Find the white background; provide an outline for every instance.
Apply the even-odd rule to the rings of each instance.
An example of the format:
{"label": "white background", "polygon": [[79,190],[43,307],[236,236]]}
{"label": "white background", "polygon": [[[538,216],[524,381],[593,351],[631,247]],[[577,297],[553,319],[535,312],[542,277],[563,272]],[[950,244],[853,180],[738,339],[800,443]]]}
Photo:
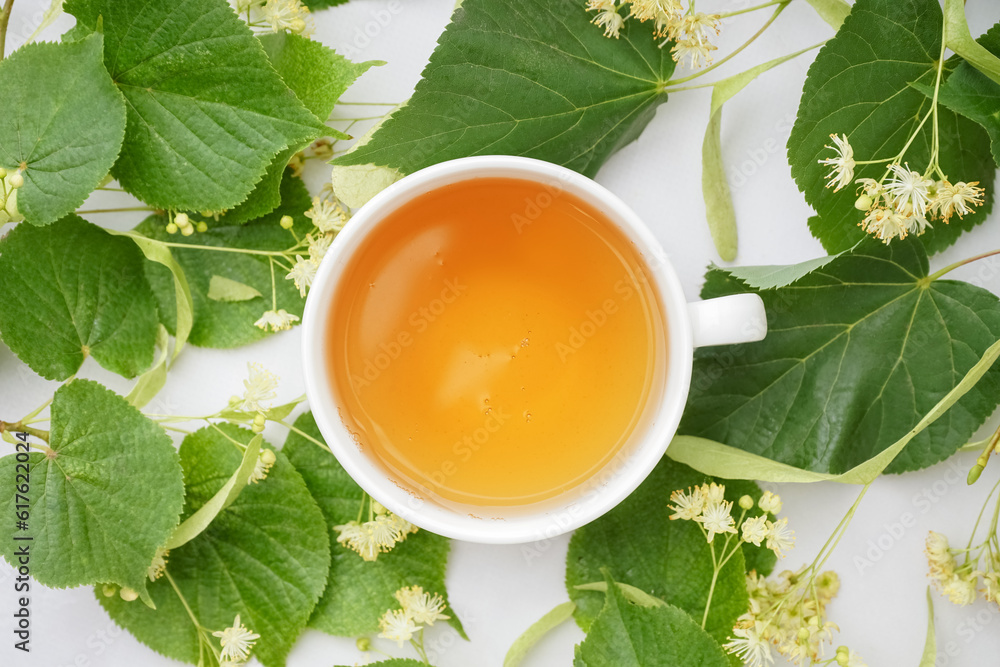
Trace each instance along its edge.
{"label": "white background", "polygon": [[[873,666],[918,664],[926,626],[924,537],[931,528],[945,533],[956,543],[966,540],[985,493],[1000,473],[1000,464],[993,462],[978,485],[968,488],[963,480],[976,455],[969,453],[925,471],[879,480],[866,496],[852,525],[827,565],[841,574],[842,590],[828,612],[842,630],[835,642],[849,644]],[[812,52],[764,75],[724,108],[723,146],[740,227],[740,264],[786,264],[825,254],[806,228],[810,211],[790,176],[784,149]],[[654,231],[673,260],[689,298],[696,299],[706,264],[717,260],[705,225],[700,183],[700,153],[709,100],[707,89],[676,94],[661,108],[640,139],[610,159],[596,179],[628,202]],[[567,536],[539,544],[501,547],[454,543],[447,582],[453,607],[465,624],[471,642],[462,641],[447,627],[431,630],[427,642],[437,666],[500,665],[508,647],[525,628],[567,596],[563,583]],[[382,59],[389,65],[369,71],[345,96],[348,101],[397,102],[408,97],[450,15],[453,0],[402,0],[395,15],[385,12],[390,3],[377,0],[352,0],[348,5],[319,13],[317,38],[358,60]],[[57,667],[173,665],[115,627],[87,588],[65,591],[36,587],[31,602],[33,617],[32,654],[27,658],[12,649],[13,570],[0,562],[0,664]],[[146,410],[159,413],[198,414],[214,410],[240,389],[247,361],[258,361],[281,376],[279,402],[302,394],[298,330],[228,352],[188,347],[170,375],[167,386]],[[940,666],[995,665],[1000,654],[1000,612],[995,605],[955,606],[935,594]],[[810,561],[856,497],[857,488],[832,484],[780,485],[787,515],[799,543],[782,566],[793,568]],[[802,0],[795,0],[763,38],[705,80],[713,80],[823,40],[833,33]],[[15,420],[51,396],[57,385],[39,379],[0,344],[0,418]],[[365,664],[352,639],[333,638],[309,629],[296,644],[288,664],[293,667]],[[569,622],[544,639],[524,664],[532,667],[569,665],[582,633]],[[1000,245],[996,214],[931,263],[934,268]],[[34,28],[47,1],[18,0],[10,26],[9,49],[19,45]],[[719,44],[722,55],[751,35],[767,17],[759,12],[727,21]],[[984,261],[955,275],[1000,293],[999,265]],[[1000,5],[974,0],[968,5],[974,35],[1000,20]],[[97,379],[123,394],[130,384],[88,360],[79,375]],[[701,0],[699,10],[731,11],[751,5],[747,0]],[[142,214],[91,217],[100,224],[131,228]],[[396,656],[414,657],[411,651],[380,640],[375,645]],[[94,196],[88,205],[126,205],[124,197]],[[342,117],[374,115],[363,107],[343,106],[336,112]],[[44,35],[53,40],[73,22],[65,16]],[[318,165],[308,174],[314,190],[322,183],[326,169]],[[281,443],[286,435],[277,428],[266,432],[272,442]]]}

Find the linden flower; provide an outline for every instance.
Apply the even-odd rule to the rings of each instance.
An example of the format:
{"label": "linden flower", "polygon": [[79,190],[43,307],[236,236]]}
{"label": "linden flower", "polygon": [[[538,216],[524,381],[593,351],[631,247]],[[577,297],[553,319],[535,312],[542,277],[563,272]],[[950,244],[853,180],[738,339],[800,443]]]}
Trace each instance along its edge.
{"label": "linden flower", "polygon": [[417,532],[417,527],[396,515],[390,513],[378,516],[374,520],[363,523],[355,521],[333,527],[339,532],[337,542],[355,551],[366,561],[375,561],[380,553],[388,552],[399,542],[404,541],[409,534]]}
{"label": "linden flower", "polygon": [[795,539],[794,536],[794,531],[787,527],[788,521],[786,517],[775,522],[767,521],[767,527],[766,546],[773,551],[780,557],[784,558],[785,552],[793,548]]}
{"label": "linden flower", "polygon": [[678,519],[691,520],[696,519],[701,513],[705,506],[705,499],[699,486],[686,492],[680,490],[676,490],[671,493],[670,500],[673,504],[667,507],[675,512],[669,518],[672,520]]}
{"label": "linden flower", "polygon": [[718,50],[715,46],[706,42],[701,42],[697,40],[688,38],[683,40],[677,41],[671,50],[675,61],[683,64],[683,61],[687,60],[687,65],[690,69],[694,69],[712,63],[711,51]]}
{"label": "linden flower", "polygon": [[902,211],[904,205],[908,204],[912,207],[912,211],[918,215],[925,215],[930,202],[929,191],[935,182],[925,178],[920,174],[909,169],[908,165],[902,166],[897,163],[889,164],[889,169],[893,176],[883,185],[892,198],[892,202],[898,211]]}
{"label": "linden flower", "polygon": [[885,208],[873,208],[859,225],[865,232],[870,234],[887,244],[894,238],[904,239],[908,235],[909,231],[906,218],[893,209]]}
{"label": "linden flower", "polygon": [[756,627],[761,625],[758,621],[753,627],[747,628],[736,627],[732,629],[735,637],[722,646],[726,651],[737,656],[747,667],[760,667],[766,663],[770,664],[774,662],[769,642],[761,636],[760,632]]}
{"label": "linden flower", "polygon": [[413,634],[420,630],[420,627],[415,624],[413,619],[403,610],[387,610],[379,620],[379,625],[381,629],[379,636],[397,642],[401,648],[403,643],[412,639]]}
{"label": "linden flower", "polygon": [[590,22],[604,29],[604,36],[609,37],[618,38],[624,23],[623,17],[619,14],[614,0],[590,0],[587,7],[588,11],[597,11],[598,13]]}
{"label": "linden flower", "polygon": [[438,594],[425,593],[420,586],[414,586],[407,588],[401,588],[394,594],[402,607],[404,612],[412,618],[416,624],[431,626],[438,620],[446,620],[450,617],[442,613],[446,606],[442,597]]}
{"label": "linden flower", "polygon": [[677,22],[678,30],[683,31],[689,39],[702,43],[707,43],[708,38],[707,33],[711,31],[718,35],[720,31],[719,26],[720,16],[712,14],[707,14],[700,12],[686,15]]}
{"label": "linden flower", "polygon": [[212,632],[213,636],[219,637],[222,648],[220,655],[221,659],[239,663],[247,660],[256,640],[261,636],[251,632],[241,624],[240,615],[236,614],[233,626],[222,631]]}
{"label": "linden flower", "polygon": [[276,391],[278,380],[277,376],[266,370],[258,363],[248,363],[248,379],[244,380],[245,390],[239,405],[240,410],[248,412],[262,412],[268,408],[261,403],[264,401],[268,401],[276,397]]}
{"label": "linden flower", "polygon": [[248,480],[248,484],[254,483],[255,484],[265,479],[276,460],[276,455],[271,449],[262,449],[259,453],[254,469]]}
{"label": "linden flower", "polygon": [[631,10],[630,17],[634,17],[641,21],[656,20],[665,16],[673,18],[682,11],[682,7],[677,0],[631,0]]}
{"label": "linden flower", "polygon": [[349,217],[346,211],[336,202],[322,199],[319,197],[312,197],[313,206],[304,215],[312,220],[313,224],[321,231],[325,233],[337,232],[341,230]]}
{"label": "linden flower", "polygon": [[742,539],[746,542],[759,546],[768,535],[767,519],[767,515],[762,515],[758,517],[748,519],[741,525]]}
{"label": "linden flower", "polygon": [[942,593],[948,597],[955,605],[965,606],[975,602],[977,590],[976,587],[978,579],[975,572],[968,572],[963,575],[955,574],[946,582],[940,588]]}
{"label": "linden flower", "polygon": [[978,180],[970,183],[959,182],[954,185],[945,180],[938,183],[936,195],[931,204],[931,210],[938,215],[947,223],[952,215],[957,213],[960,218],[972,211],[972,206],[978,206],[982,204],[984,190],[978,186]]}
{"label": "linden flower", "polygon": [[308,249],[310,260],[318,265],[326,254],[333,240],[332,236],[325,233],[314,238],[307,234],[307,240],[309,244]]}
{"label": "linden flower", "polygon": [[782,508],[782,502],[779,495],[775,494],[770,491],[765,491],[762,495],[758,502],[758,505],[761,510],[776,515],[780,513]]}
{"label": "linden flower", "polygon": [[295,255],[296,262],[291,270],[286,276],[286,280],[293,280],[296,287],[300,291],[300,296],[304,298],[308,289],[311,285],[318,269],[316,262],[310,259],[303,259],[300,255]]}
{"label": "linden flower", "polygon": [[263,315],[253,324],[259,328],[275,332],[291,328],[293,324],[300,320],[299,316],[289,313],[284,309],[264,311]]}
{"label": "linden flower", "polygon": [[707,540],[710,544],[713,541],[715,534],[724,533],[737,533],[731,513],[732,502],[724,501],[708,504],[700,516],[695,518],[696,521],[702,524],[707,531]]}
{"label": "linden flower", "polygon": [[850,184],[854,177],[855,163],[853,150],[846,135],[831,134],[830,138],[836,146],[824,146],[827,148],[833,150],[838,154],[834,157],[819,160],[820,164],[834,167],[826,177],[828,181],[826,188],[833,187],[835,192]]}
{"label": "linden flower", "polygon": [[23,215],[19,212],[17,203],[18,191],[24,184],[23,176],[19,170],[8,171],[0,167],[0,226],[9,222],[18,222],[24,220]]}
{"label": "linden flower", "polygon": [[169,551],[161,547],[157,551],[150,566],[147,568],[147,575],[150,581],[153,582],[163,575],[166,568]]}
{"label": "linden flower", "polygon": [[268,0],[261,10],[265,20],[270,24],[274,32],[287,31],[302,35],[308,35],[313,31],[310,11],[298,0]]}

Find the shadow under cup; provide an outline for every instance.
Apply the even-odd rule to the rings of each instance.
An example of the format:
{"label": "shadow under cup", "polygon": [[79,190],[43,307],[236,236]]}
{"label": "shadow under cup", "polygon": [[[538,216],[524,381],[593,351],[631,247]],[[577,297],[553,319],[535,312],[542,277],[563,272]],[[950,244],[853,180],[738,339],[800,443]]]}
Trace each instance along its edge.
{"label": "shadow under cup", "polygon": [[[306,303],[303,346],[307,392],[319,428],[344,469],[377,501],[418,526],[457,539],[496,543],[518,543],[547,538],[573,529],[607,512],[639,485],[660,459],[679,421],[690,376],[692,343],[682,292],[660,246],[630,208],[593,181],[561,167],[523,158],[489,156],[442,163],[411,175],[377,195],[355,215],[325,256]],[[580,226],[579,240],[565,242],[573,230],[559,225]],[[631,335],[643,316],[644,335]],[[602,251],[620,263],[596,260]]]}

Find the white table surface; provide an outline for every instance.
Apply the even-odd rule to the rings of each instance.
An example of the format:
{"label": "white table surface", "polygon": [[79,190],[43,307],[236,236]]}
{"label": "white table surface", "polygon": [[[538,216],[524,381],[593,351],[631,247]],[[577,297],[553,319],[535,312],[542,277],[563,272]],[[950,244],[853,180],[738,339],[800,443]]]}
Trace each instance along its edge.
{"label": "white table surface", "polygon": [[[916,665],[922,652],[926,625],[924,537],[929,529],[945,532],[955,542],[965,540],[990,484],[1000,472],[995,461],[978,485],[968,488],[963,480],[976,455],[969,453],[922,472],[884,478],[874,484],[828,565],[840,574],[843,588],[828,612],[842,630],[835,641],[852,646],[873,666]],[[805,226],[811,212],[791,179],[784,149],[812,53],[765,74],[724,108],[722,140],[741,232],[739,264],[788,264],[824,254]],[[706,226],[700,186],[700,153],[709,100],[708,90],[679,93],[661,107],[639,141],[618,152],[600,171],[597,180],[627,201],[651,227],[671,257],[689,298],[696,299],[706,264],[717,260]],[[454,542],[447,581],[451,601],[471,639],[466,643],[447,627],[430,630],[427,642],[435,666],[456,667],[500,665],[508,647],[531,622],[568,597],[563,584],[567,535],[541,544],[499,547]],[[90,588],[51,590],[36,586],[32,599],[33,629],[31,656],[12,650],[13,570],[0,561],[0,665],[51,667],[156,667],[174,665],[117,628],[97,603]],[[355,60],[382,59],[389,65],[371,70],[346,94],[345,101],[396,102],[408,97],[450,15],[453,0],[399,0],[398,10],[384,26],[377,20],[391,3],[386,0],[353,0],[346,5],[319,13],[317,38],[342,52],[351,45]],[[244,348],[225,351],[187,348],[149,411],[197,414],[217,407],[240,388],[247,361],[258,361],[281,376],[279,400],[292,398],[304,392],[299,359],[300,333],[294,330]],[[996,665],[1000,654],[1000,609],[982,602],[960,609],[935,594],[940,667]],[[858,488],[833,484],[777,485],[799,542],[782,566],[793,568],[810,561],[853,501]],[[763,38],[717,72],[727,75],[819,41],[833,34],[803,0],[796,0]],[[17,419],[51,395],[57,385],[38,378],[0,344],[0,418]],[[289,667],[365,664],[352,639],[335,638],[308,629],[293,648]],[[569,622],[546,637],[524,663],[526,667],[570,666],[574,645],[584,636]],[[931,263],[936,267],[1000,245],[1000,212]],[[48,1],[18,0],[10,26],[8,49],[18,45],[31,33]],[[729,20],[719,41],[722,54],[748,37],[766,17],[760,13]],[[1000,263],[982,262],[955,275],[1000,293]],[[1000,20],[1000,4],[974,0],[968,6],[974,35]],[[80,373],[125,394],[130,383],[101,369],[89,358]],[[139,220],[135,213],[93,218],[98,223],[127,229]],[[706,9],[729,11],[749,6],[748,0],[703,0]],[[379,639],[375,645],[397,657],[415,657],[411,650]],[[325,166],[312,164],[307,180],[317,190],[327,173]],[[53,40],[73,22],[64,16],[43,35]],[[112,206],[127,199],[103,193],[90,201]],[[372,115],[361,107],[344,106],[336,112],[344,116]],[[271,442],[282,443],[286,435],[279,426],[265,432]],[[372,37],[360,37],[366,26]]]}

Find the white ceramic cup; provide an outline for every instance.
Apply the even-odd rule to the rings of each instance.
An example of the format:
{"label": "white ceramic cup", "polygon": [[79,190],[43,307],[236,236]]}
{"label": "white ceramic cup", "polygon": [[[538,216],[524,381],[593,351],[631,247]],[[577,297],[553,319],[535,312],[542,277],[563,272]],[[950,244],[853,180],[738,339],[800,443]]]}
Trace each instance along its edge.
{"label": "white ceramic cup", "polygon": [[[694,347],[752,342],[762,339],[766,333],[766,318],[761,298],[753,293],[687,303],[678,279],[658,241],[626,203],[593,180],[562,167],[539,160],[508,156],[477,156],[440,163],[403,178],[378,194],[358,211],[330,247],[311,286],[302,323],[302,349],[307,398],[320,430],[340,464],[367,493],[394,513],[429,531],[457,539],[485,543],[523,543],[550,538],[595,520],[629,495],[646,477],[662,457],[681,419],[691,380]],[[379,462],[361,450],[338,415],[339,406],[326,360],[326,338],[334,295],[352,256],[382,219],[405,203],[430,191],[462,180],[501,177],[531,180],[576,196],[606,215],[632,243],[646,264],[654,292],[658,295],[668,333],[665,346],[669,360],[657,398],[652,392],[645,408],[645,415],[617,456],[586,482],[554,498],[528,505],[486,508],[476,505],[446,504],[396,478]]]}

